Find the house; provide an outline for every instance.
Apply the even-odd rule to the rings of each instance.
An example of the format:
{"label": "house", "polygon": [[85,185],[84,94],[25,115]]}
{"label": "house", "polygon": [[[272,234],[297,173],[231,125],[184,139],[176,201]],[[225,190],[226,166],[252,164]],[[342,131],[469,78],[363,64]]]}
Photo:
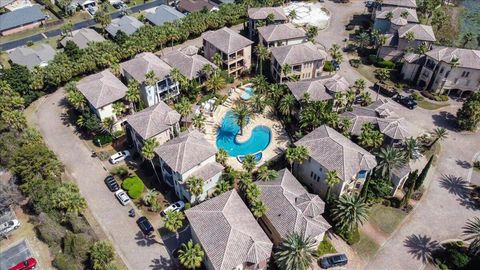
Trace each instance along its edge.
{"label": "house", "polygon": [[112,118],[116,121],[118,120],[113,109],[113,103],[121,100],[124,98],[127,91],[127,87],[107,69],[101,72],[85,77],[76,83],[76,87],[85,97],[91,110],[99,117],[101,121],[105,120],[107,118]]}
{"label": "house", "polygon": [[[378,30],[382,33],[389,33],[393,34],[402,26],[409,24],[414,24],[419,23],[419,21],[416,10],[410,8],[391,6],[381,7],[381,9],[374,12],[374,28]],[[391,16],[391,18],[388,17]]]}
{"label": "house", "polygon": [[39,27],[45,21],[47,17],[42,11],[41,5],[33,5],[17,9],[0,15],[0,35],[5,36],[27,30]]}
{"label": "house", "polygon": [[123,16],[123,17],[115,19],[114,18],[111,22],[105,29],[112,37],[115,37],[118,31],[122,31],[124,33],[129,36],[130,35],[137,31],[140,27],[144,26],[144,24],[134,17],[130,16]]}
{"label": "house", "polygon": [[401,72],[403,79],[412,81],[420,87],[438,93],[446,93],[450,94],[453,91],[459,94],[477,92],[480,88],[480,50],[467,49],[448,47],[436,47],[429,51],[423,55],[410,55],[405,59],[405,63]]}
{"label": "house", "polygon": [[[223,166],[215,161],[215,156],[217,149],[209,142],[205,139],[204,135],[197,130],[194,130],[183,133],[160,146],[155,149],[160,161],[160,165],[164,181],[169,185],[174,187],[176,195],[181,199],[192,203],[196,201],[203,201],[215,191],[216,184],[219,180],[224,168]],[[203,193],[197,198],[188,192],[187,179],[191,176],[199,177],[204,180]]]}
{"label": "house", "polygon": [[198,48],[190,46],[192,47],[186,47],[186,48],[169,53],[161,58],[172,67],[178,69],[186,78],[190,80],[197,79],[202,79],[204,76],[202,70],[205,65],[209,65],[212,66],[212,70],[218,68],[211,62],[202,56],[197,54]]}
{"label": "house", "polygon": [[335,130],[325,125],[322,125],[299,140],[294,144],[297,146],[303,146],[308,149],[309,159],[301,163],[294,163],[294,171],[297,178],[310,188],[315,193],[325,196],[328,186],[325,180],[328,171],[336,171],[341,183],[334,186],[331,191],[335,195],[340,196],[346,193],[351,193],[356,191],[360,191],[367,177],[377,164],[375,157],[371,154]]}
{"label": "house", "polygon": [[416,0],[382,0],[381,5],[382,9],[384,7],[391,6],[398,7],[402,7],[416,9],[417,7],[417,5]]}
{"label": "house", "polygon": [[[176,96],[179,94],[179,87],[178,82],[175,82],[170,76],[171,67],[157,56],[150,52],[146,52],[137,55],[132,59],[120,64],[122,70],[122,74],[127,81],[131,80],[135,80],[141,84],[141,89],[140,91],[142,99],[148,107],[158,103],[162,100],[166,100]],[[153,71],[157,80],[156,85],[147,85],[146,80],[146,74]]]}
{"label": "house", "polygon": [[0,0],[0,8],[4,8],[7,11],[14,11],[14,10],[26,7],[31,6],[33,1],[27,0]]}
{"label": "house", "polygon": [[322,217],[325,207],[325,203],[318,195],[310,193],[303,187],[288,169],[283,169],[278,172],[278,177],[272,181],[259,181],[255,182],[261,190],[261,201],[265,203],[267,207],[267,211],[265,215],[259,219],[259,223],[275,245],[279,244],[289,234],[295,232],[304,235],[313,239],[318,243],[323,240],[324,235],[327,230],[331,228],[330,224]]}
{"label": "house", "polygon": [[396,195],[397,191],[402,190],[406,181],[407,180],[409,175],[412,170],[410,165],[408,164],[410,163],[406,163],[406,164],[398,168],[393,168],[392,170],[392,174],[391,181],[393,185],[392,196]]}
{"label": "house", "polygon": [[233,269],[240,270],[254,269],[259,270],[265,269],[270,258],[272,249],[272,243],[257,222],[236,191],[232,190],[222,194],[185,211],[186,216],[190,224],[191,233],[193,241],[200,244],[205,253],[204,263],[207,270],[229,270]]}
{"label": "house", "polygon": [[191,13],[200,11],[204,10],[213,11],[217,11],[218,9],[218,5],[208,0],[180,0],[177,5],[177,9],[182,12],[187,13]]}
{"label": "house", "polygon": [[157,7],[150,9],[145,12],[145,19],[153,25],[160,26],[167,22],[173,22],[182,18],[186,16],[174,8],[170,6],[164,4]]}
{"label": "house", "polygon": [[124,125],[129,143],[134,145],[135,149],[140,152],[143,146],[145,140],[153,138],[160,144],[162,144],[176,136],[180,132],[179,122],[181,117],[179,113],[172,109],[166,104],[161,101],[160,102],[141,111],[135,113],[127,117]]}
{"label": "house", "polygon": [[286,85],[289,90],[295,98],[299,102],[307,95],[311,101],[324,101],[333,99],[336,93],[341,92],[346,92],[350,87],[350,83],[342,76],[335,74],[334,76],[327,78],[312,80],[308,80],[292,82],[287,82]]}
{"label": "house", "polygon": [[224,27],[215,31],[208,31],[202,34],[204,55],[206,59],[213,61],[214,55],[218,53],[221,56],[222,60],[223,69],[227,70],[230,75],[237,76],[251,67],[251,54],[252,50],[251,46],[253,42],[234,31],[226,27]]}
{"label": "house", "polygon": [[263,44],[266,48],[284,46],[303,43],[307,42],[307,35],[304,29],[300,27],[296,27],[290,23],[284,24],[274,24],[262,27],[258,27],[257,32],[258,30],[259,43]]}
{"label": "house", "polygon": [[77,9],[78,8],[85,10],[90,7],[95,7],[97,4],[95,0],[72,0],[70,3],[70,5],[73,11]]}
{"label": "house", "polygon": [[[285,78],[289,78],[293,76],[297,76],[299,80],[307,80],[316,78],[321,75],[322,69],[327,56],[326,52],[317,48],[312,42],[271,48],[271,69],[272,77],[278,82],[282,82]],[[286,64],[292,68],[286,75],[283,70]]]}
{"label": "house", "polygon": [[[259,25],[262,26],[266,25],[267,17],[271,14],[273,15],[270,24],[282,24],[288,22],[288,18],[285,14],[282,7],[262,7],[258,8],[249,8],[248,11],[248,23],[247,23],[249,31],[249,38],[252,39],[256,36],[256,30]],[[259,23],[260,20],[263,23]]]}
{"label": "house", "polygon": [[36,46],[30,47],[18,47],[12,50],[8,53],[11,62],[16,64],[25,66],[31,70],[36,66],[44,67],[48,65],[48,62],[54,59],[56,52],[50,45],[46,44],[41,44]]}
{"label": "house", "polygon": [[72,31],[72,33],[61,40],[60,43],[64,48],[69,40],[73,42],[81,49],[87,48],[90,43],[97,42],[101,42],[105,41],[104,37],[94,30],[90,28],[83,28],[81,29]]}

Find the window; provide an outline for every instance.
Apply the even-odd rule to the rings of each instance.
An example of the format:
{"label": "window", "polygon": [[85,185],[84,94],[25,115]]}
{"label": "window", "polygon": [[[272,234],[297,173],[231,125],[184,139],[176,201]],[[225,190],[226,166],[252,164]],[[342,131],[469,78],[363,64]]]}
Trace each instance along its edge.
{"label": "window", "polygon": [[470,73],[471,72],[463,71],[461,77],[468,77]]}
{"label": "window", "polygon": [[455,78],[454,83],[456,84],[458,82],[458,78]]}
{"label": "window", "polygon": [[442,67],[439,72],[441,74],[443,74],[444,70],[444,68]]}
{"label": "window", "polygon": [[449,76],[450,72],[451,71],[447,71],[445,75],[445,78]]}
{"label": "window", "polygon": [[313,175],[313,171],[312,170],[310,176],[312,179]]}

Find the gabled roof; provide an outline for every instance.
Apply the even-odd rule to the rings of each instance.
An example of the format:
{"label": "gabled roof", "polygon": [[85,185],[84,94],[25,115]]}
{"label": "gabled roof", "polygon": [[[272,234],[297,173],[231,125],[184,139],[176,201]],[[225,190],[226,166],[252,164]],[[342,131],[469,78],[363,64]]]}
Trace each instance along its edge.
{"label": "gabled roof", "polygon": [[247,263],[255,264],[267,261],[270,257],[273,244],[261,228],[249,210],[235,190],[231,190],[204,202],[192,208],[185,211],[191,227],[203,249],[209,262],[215,270],[230,270],[242,264]]}
{"label": "gabled roof", "polygon": [[161,58],[171,66],[180,70],[180,71],[186,78],[190,79],[198,78],[202,70],[205,65],[210,65],[213,69],[217,68],[215,65],[202,56],[196,54],[192,55],[189,55],[181,51],[176,51],[167,54]]}
{"label": "gabled roof", "polygon": [[383,0],[382,5],[383,6],[387,5],[394,6],[408,7],[412,8],[416,8],[417,7],[416,0]]}
{"label": "gabled roof", "polygon": [[179,122],[180,118],[181,117],[179,113],[172,109],[166,104],[162,100],[159,103],[149,107],[139,112],[137,112],[132,115],[128,116],[127,121],[130,126],[145,140],[155,136],[168,129],[172,126]]}
{"label": "gabled roof", "polygon": [[380,118],[384,118],[392,116],[393,112],[392,103],[385,100],[379,99],[366,107],[356,106],[352,106],[352,111],[347,111],[341,114],[341,117],[349,119],[352,121],[352,124],[349,131],[350,133],[358,136],[361,134],[363,125],[367,123],[371,123],[378,127],[378,121]]}
{"label": "gabled roof", "polygon": [[202,34],[202,38],[214,46],[221,51],[227,54],[233,53],[237,51],[253,44],[253,41],[246,38],[234,31],[226,27],[220,29],[215,31],[208,31]]}
{"label": "gabled roof", "polygon": [[322,60],[326,59],[327,55],[325,51],[319,49],[314,45],[310,42],[306,43],[284,46],[271,48],[272,59],[273,58],[282,66],[285,64],[293,65],[308,62]]}
{"label": "gabled roof", "polygon": [[114,102],[124,97],[128,88],[116,77],[108,70],[104,70],[104,71],[85,77],[78,82],[76,86],[78,90],[82,93],[92,106],[97,109]]}
{"label": "gabled roof", "polygon": [[303,28],[297,27],[290,23],[284,24],[273,24],[266,26],[257,28],[259,34],[266,42],[270,42],[284,40],[296,39],[303,38],[307,39],[307,34]]}
{"label": "gabled roof", "polygon": [[405,127],[404,120],[403,118],[378,118],[378,125],[380,132],[391,138],[395,140],[402,140],[408,137],[410,135],[409,134]]}
{"label": "gabled roof", "polygon": [[300,146],[300,145],[305,146],[308,150],[310,157],[315,160],[329,171],[333,170],[337,171],[338,177],[344,181],[348,181],[352,177],[362,170],[372,170],[377,164],[375,157],[371,154],[344,136],[333,129],[325,125],[322,125],[296,142],[295,145]]}
{"label": "gabled roof", "polygon": [[265,20],[269,14],[273,14],[274,16],[274,20],[277,21],[287,21],[288,19],[282,7],[262,7],[258,8],[249,8],[248,11],[248,17],[253,20]]}
{"label": "gabled roof", "polygon": [[427,41],[431,41],[432,42],[436,41],[435,35],[432,27],[428,25],[416,24],[408,24],[404,26],[403,26],[398,29],[398,34],[400,38],[404,38],[406,37],[406,33],[410,32],[414,32],[415,40]]}
{"label": "gabled roof", "polygon": [[306,93],[308,93],[311,101],[319,101],[328,100],[333,98],[334,93],[339,92],[347,91],[350,85],[345,78],[337,74],[333,76],[328,78],[321,79],[291,82],[287,82],[286,84],[289,89],[298,101],[302,99]]}
{"label": "gabled roof", "polygon": [[261,188],[261,199],[267,206],[267,211],[266,216],[283,239],[290,233],[295,232],[314,238],[324,233],[331,227],[322,215],[324,212],[325,204],[321,198],[314,194],[308,193],[306,189],[301,185],[288,169],[284,169],[278,172],[278,177],[272,181],[260,181],[254,182]]}
{"label": "gabled roof", "polygon": [[[382,7],[382,9],[381,10],[376,12],[375,14],[375,18],[378,19],[386,19],[387,16],[391,11],[393,15],[392,19],[392,22],[397,19],[402,19],[406,22],[418,23],[419,22],[416,10],[411,8],[400,7],[390,6],[385,6],[387,7]],[[408,17],[404,18],[400,15],[404,12],[408,12]],[[401,25],[405,25],[396,23],[394,24]]]}
{"label": "gabled roof", "polygon": [[458,59],[458,65],[459,67],[475,69],[480,69],[480,50],[467,49],[448,47],[436,47],[426,53],[426,55],[438,61],[442,61],[451,64],[453,59]]}
{"label": "gabled roof", "polygon": [[206,140],[203,134],[196,130],[183,133],[177,137],[156,148],[155,151],[157,154],[172,170],[182,174],[188,171],[209,158],[216,154],[217,150],[213,145]]}
{"label": "gabled roof", "polygon": [[178,6],[179,10],[190,12],[190,13],[203,10],[205,8],[208,10],[212,10],[213,8],[217,8],[217,5],[208,1],[209,0],[181,0],[178,2]]}
{"label": "gabled roof", "polygon": [[26,25],[36,22],[45,20],[45,14],[43,13],[40,5],[32,5],[11,11],[0,15],[0,31],[4,31]]}
{"label": "gabled roof", "polygon": [[138,29],[144,25],[144,24],[134,17],[130,16],[124,16],[122,17],[117,19],[113,19],[111,22],[105,29],[111,36],[115,36],[119,30],[123,32],[127,35],[130,35],[137,31]]}
{"label": "gabled roof", "polygon": [[23,65],[32,70],[34,66],[45,65],[50,61],[54,59],[56,52],[50,45],[46,44],[42,44],[32,47],[18,47],[9,52],[9,57],[12,62],[21,65]]}
{"label": "gabled roof", "polygon": [[158,79],[161,80],[170,74],[171,68],[170,66],[154,54],[150,52],[145,52],[137,55],[132,59],[122,63],[120,65],[123,71],[131,75],[134,79],[140,83],[144,83],[146,72],[153,71]]}
{"label": "gabled roof", "polygon": [[157,26],[160,26],[167,22],[172,22],[182,18],[186,16],[174,8],[170,6],[166,5],[161,5],[155,8],[154,8],[150,11],[145,12],[145,18],[153,24]]}
{"label": "gabled roof", "polygon": [[72,32],[72,36],[68,36],[61,40],[61,42],[60,42],[62,46],[66,46],[67,41],[72,40],[80,49],[87,48],[89,43],[94,42],[101,42],[105,41],[104,37],[94,30],[90,28],[81,28],[83,29],[76,30]]}

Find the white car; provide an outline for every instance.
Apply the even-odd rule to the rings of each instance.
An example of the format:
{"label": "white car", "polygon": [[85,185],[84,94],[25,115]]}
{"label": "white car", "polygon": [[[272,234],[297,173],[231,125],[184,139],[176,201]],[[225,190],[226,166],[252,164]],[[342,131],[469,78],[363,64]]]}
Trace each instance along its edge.
{"label": "white car", "polygon": [[20,223],[17,219],[13,219],[13,220],[8,221],[2,224],[0,224],[0,233],[1,235],[5,235],[10,232],[14,230],[19,228],[20,227]]}
{"label": "white car", "polygon": [[130,202],[130,199],[126,192],[124,190],[120,189],[114,193],[116,197],[124,207],[126,205]]}
{"label": "white car", "polygon": [[183,201],[178,201],[175,203],[170,205],[161,212],[161,215],[164,216],[165,216],[167,212],[173,211],[177,211],[176,212],[183,210],[181,209],[184,209],[185,205]]}
{"label": "white car", "polygon": [[130,152],[127,150],[123,150],[125,151],[121,151],[114,154],[109,158],[109,161],[113,164],[115,164],[124,160],[128,157],[130,156]]}

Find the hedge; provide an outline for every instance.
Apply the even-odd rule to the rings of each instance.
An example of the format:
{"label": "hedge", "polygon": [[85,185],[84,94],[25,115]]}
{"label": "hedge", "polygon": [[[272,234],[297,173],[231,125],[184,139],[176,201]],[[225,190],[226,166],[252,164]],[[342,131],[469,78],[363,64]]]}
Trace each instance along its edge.
{"label": "hedge", "polygon": [[136,199],[140,198],[143,192],[145,187],[143,181],[136,175],[131,177],[125,179],[125,180],[122,184],[122,188],[126,190],[128,194],[132,199]]}
{"label": "hedge", "polygon": [[391,69],[395,68],[396,65],[395,62],[388,60],[384,60],[383,58],[379,58],[375,55],[369,55],[368,58],[368,62],[373,65],[380,68],[384,68]]}
{"label": "hedge", "polygon": [[96,136],[95,137],[93,141],[95,145],[101,147],[106,145],[112,143],[113,139],[113,137],[111,135],[107,134],[100,134]]}

